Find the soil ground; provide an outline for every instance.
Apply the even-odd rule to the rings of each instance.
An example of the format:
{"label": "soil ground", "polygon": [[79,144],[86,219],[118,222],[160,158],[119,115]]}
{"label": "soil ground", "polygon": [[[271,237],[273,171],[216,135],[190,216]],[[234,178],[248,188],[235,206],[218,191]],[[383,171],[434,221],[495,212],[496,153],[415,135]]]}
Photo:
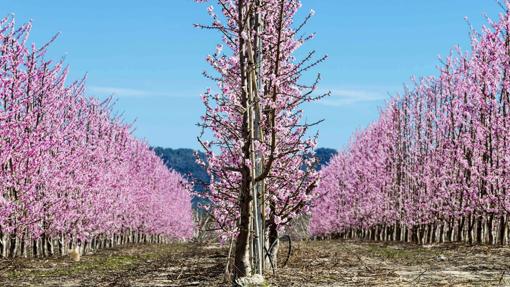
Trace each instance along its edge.
{"label": "soil ground", "polygon": [[[295,243],[290,261],[285,268],[281,268],[276,276],[267,276],[269,286],[510,286],[510,247],[473,246],[450,244],[430,246],[419,246],[407,244],[358,242],[348,241],[304,241]],[[224,246],[174,243],[169,245],[146,245],[125,247],[121,249],[102,250],[94,254],[84,256],[80,262],[72,262],[69,258],[27,259],[6,260],[0,261],[0,286],[230,286],[224,282],[224,271],[228,249]]]}

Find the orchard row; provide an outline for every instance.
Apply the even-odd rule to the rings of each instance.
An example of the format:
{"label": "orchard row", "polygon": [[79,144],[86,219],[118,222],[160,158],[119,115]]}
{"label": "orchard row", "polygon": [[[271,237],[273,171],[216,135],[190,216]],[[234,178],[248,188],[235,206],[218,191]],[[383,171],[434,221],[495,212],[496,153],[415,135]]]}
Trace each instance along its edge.
{"label": "orchard row", "polygon": [[123,123],[120,118],[111,114],[112,100],[101,101],[85,96],[83,81],[67,83],[67,70],[62,63],[44,59],[48,45],[41,47],[27,44],[31,23],[17,27],[11,17],[0,21],[0,237],[0,253],[4,256],[32,255],[37,256],[54,254],[58,246],[61,253],[67,252],[68,248],[76,245],[98,247],[121,243],[152,240],[156,241],[189,238],[193,231],[190,197],[191,186],[179,175],[167,169],[164,164],[146,144],[133,137],[130,126]]}
{"label": "orchard row", "polygon": [[510,204],[510,13],[502,13],[497,21],[492,22],[480,32],[472,31],[470,53],[457,49],[441,64],[438,75],[417,81],[412,89],[406,89],[402,95],[389,101],[378,120],[354,136],[348,149],[337,155],[323,172],[319,189],[320,199],[316,201],[311,222],[312,234],[378,239],[402,240],[419,242],[456,241],[503,243],[508,239],[508,218]]}

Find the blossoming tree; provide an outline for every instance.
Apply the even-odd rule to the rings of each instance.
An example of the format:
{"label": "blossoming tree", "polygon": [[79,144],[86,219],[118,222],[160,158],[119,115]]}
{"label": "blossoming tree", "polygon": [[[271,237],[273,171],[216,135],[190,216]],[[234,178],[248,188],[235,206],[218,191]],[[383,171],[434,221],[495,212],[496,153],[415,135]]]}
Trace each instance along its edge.
{"label": "blossoming tree", "polygon": [[55,254],[54,246],[58,244],[60,254],[65,254],[71,244],[95,248],[138,241],[154,241],[173,238],[189,238],[193,231],[191,215],[190,186],[180,175],[167,169],[162,162],[147,145],[131,136],[130,127],[111,114],[111,100],[100,102],[84,95],[84,81],[67,84],[67,72],[62,63],[44,59],[49,44],[39,47],[26,44],[31,28],[30,23],[17,27],[13,19],[4,17],[0,22],[0,250],[3,256],[42,256]]}
{"label": "blossoming tree", "polygon": [[510,152],[508,142],[509,135],[510,47],[509,29],[510,25],[509,1],[497,21],[492,21],[479,32],[471,31],[471,49],[469,53],[457,49],[441,64],[438,76],[418,80],[412,89],[406,89],[403,95],[392,100],[382,112],[380,118],[368,128],[355,136],[349,148],[336,157],[322,173],[322,182],[318,190],[322,197],[315,205],[311,222],[311,232],[319,236],[328,235],[377,239],[414,241],[421,243],[443,241],[456,241],[502,243],[508,242],[509,181],[508,172]]}
{"label": "blossoming tree", "polygon": [[[200,125],[212,133],[212,140],[206,140],[208,134],[199,138],[208,156],[207,170],[211,176],[210,193],[205,195],[211,204],[207,207],[226,237],[235,238],[234,274],[236,278],[262,272],[264,245],[269,245],[278,240],[278,231],[294,218],[307,210],[318,178],[313,166],[316,160],[313,155],[316,137],[308,137],[307,132],[314,123],[303,123],[301,107],[303,103],[313,101],[321,97],[312,95],[319,79],[309,85],[299,84],[301,74],[323,61],[325,57],[314,60],[315,51],[310,52],[301,60],[295,59],[294,52],[314,35],[300,36],[301,30],[312,15],[313,10],[297,28],[293,28],[293,21],[301,5],[299,0],[218,0],[216,7],[222,11],[218,15],[213,5],[207,9],[212,19],[212,25],[197,25],[202,28],[218,30],[222,35],[223,44],[217,46],[216,53],[206,59],[218,75],[205,75],[217,82],[219,92],[208,91],[202,96],[206,111]],[[223,52],[223,45],[228,47],[228,52]]]}

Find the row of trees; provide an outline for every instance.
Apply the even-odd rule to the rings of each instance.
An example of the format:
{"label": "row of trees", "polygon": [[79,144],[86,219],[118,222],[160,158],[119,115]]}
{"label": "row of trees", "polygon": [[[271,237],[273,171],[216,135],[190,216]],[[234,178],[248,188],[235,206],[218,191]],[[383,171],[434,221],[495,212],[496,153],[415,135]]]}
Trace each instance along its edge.
{"label": "row of trees", "polygon": [[[510,95],[510,13],[504,12],[496,22],[491,21],[480,33],[471,31],[471,51],[467,53],[457,49],[441,64],[438,76],[423,79],[415,82],[414,88],[405,90],[404,94],[391,100],[376,122],[355,135],[348,149],[337,155],[323,172],[319,192],[321,196],[313,210],[310,229],[313,234],[393,240],[404,240],[417,242],[460,241],[494,243],[505,243],[508,237],[508,213],[510,209]],[[505,11],[510,7],[507,1]]]}
{"label": "row of trees", "polygon": [[[304,123],[301,104],[318,99],[312,94],[319,79],[310,85],[299,84],[300,75],[325,59],[313,60],[316,53],[312,51],[299,60],[292,54],[314,35],[300,35],[304,24],[312,17],[313,11],[304,17],[304,22],[294,28],[294,18],[301,5],[299,0],[217,0],[217,5],[207,8],[212,20],[211,25],[198,25],[203,28],[216,30],[221,33],[227,52],[223,53],[223,45],[218,45],[215,54],[208,57],[208,61],[215,71],[215,75],[205,74],[217,82],[219,92],[209,91],[202,96],[206,111],[200,125],[208,132],[199,139],[206,151],[207,163],[203,163],[211,177],[210,192],[204,195],[209,203],[206,207],[227,239],[235,239],[234,279],[262,273],[264,266],[264,250],[278,240],[278,232],[294,218],[306,211],[310,204],[318,177],[315,167],[316,159],[314,155],[315,137],[308,137],[307,132],[312,124]],[[277,247],[270,256],[275,262]]]}
{"label": "row of trees", "polygon": [[13,19],[5,17],[0,23],[0,253],[4,256],[32,255],[37,256],[52,255],[58,249],[61,254],[65,254],[70,246],[76,245],[98,247],[127,242],[181,238],[189,238],[193,231],[190,197],[190,185],[175,172],[168,170],[163,163],[147,145],[132,136],[130,126],[123,123],[119,117],[111,114],[112,100],[100,101],[84,96],[84,82],[66,83],[67,70],[62,63],[44,59],[48,46],[26,45],[31,27],[30,23],[17,27]]}

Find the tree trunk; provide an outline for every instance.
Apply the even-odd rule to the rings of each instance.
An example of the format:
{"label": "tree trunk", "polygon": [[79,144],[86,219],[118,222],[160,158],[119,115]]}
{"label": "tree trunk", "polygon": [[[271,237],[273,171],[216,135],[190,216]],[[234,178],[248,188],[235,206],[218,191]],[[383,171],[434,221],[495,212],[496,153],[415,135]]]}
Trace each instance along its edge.
{"label": "tree trunk", "polygon": [[27,235],[24,235],[22,238],[20,243],[21,255],[23,258],[27,258],[28,256],[27,247],[28,249],[28,242]]}
{"label": "tree trunk", "polygon": [[58,242],[60,253],[61,256],[65,256],[67,254],[67,250],[65,250],[65,238],[63,234],[61,234],[61,235]]}
{"label": "tree trunk", "polygon": [[465,221],[465,217],[463,215],[458,221],[457,232],[456,237],[456,241],[461,242],[462,240],[462,235],[464,228]]}
{"label": "tree trunk", "polygon": [[411,242],[416,243],[418,243],[418,227],[416,225],[411,228]]}
{"label": "tree trunk", "polygon": [[17,251],[17,245],[18,241],[15,233],[14,233],[10,234],[10,236],[9,257],[12,258],[16,257]]}
{"label": "tree trunk", "polygon": [[481,216],[480,215],[477,219],[477,226],[476,230],[477,243],[480,244],[484,242],[483,235],[483,217]]}
{"label": "tree trunk", "polygon": [[442,221],[440,226],[439,229],[439,238],[438,242],[441,243],[445,242],[444,241],[444,233],[445,223],[446,222]]}
{"label": "tree trunk", "polygon": [[241,188],[240,201],[240,218],[239,231],[236,240],[235,252],[234,267],[234,279],[245,277],[251,275],[250,248],[250,237],[252,220],[251,215],[251,198],[250,193],[249,184],[246,180]]}
{"label": "tree trunk", "polygon": [[[272,222],[268,224],[268,245],[267,247],[270,254],[268,254],[266,261],[266,266],[270,268],[272,262],[272,265],[275,270],[277,269],[277,265],[279,245],[278,238],[279,238],[276,224],[273,223],[275,222]],[[270,250],[269,250],[272,246],[274,247]]]}
{"label": "tree trunk", "polygon": [[436,242],[436,235],[437,227],[436,223],[432,223],[431,226],[432,230],[431,234],[430,243],[432,244]]}
{"label": "tree trunk", "polygon": [[7,244],[6,239],[7,237],[5,233],[0,233],[0,248],[1,256],[4,258],[8,257],[7,256]]}
{"label": "tree trunk", "polygon": [[39,256],[38,251],[38,240],[34,239],[32,241],[32,255],[35,259],[36,258]]}
{"label": "tree trunk", "polygon": [[45,239],[45,243],[47,250],[47,252],[48,256],[52,256],[54,255],[54,251],[52,242],[51,238],[47,237]]}
{"label": "tree trunk", "polygon": [[494,244],[493,226],[493,224],[494,215],[490,214],[488,217],[487,223],[488,239],[489,242],[488,243],[492,245],[493,244]]}
{"label": "tree trunk", "polygon": [[506,228],[505,217],[503,214],[500,218],[499,235],[499,244],[502,245],[505,243],[505,238]]}

